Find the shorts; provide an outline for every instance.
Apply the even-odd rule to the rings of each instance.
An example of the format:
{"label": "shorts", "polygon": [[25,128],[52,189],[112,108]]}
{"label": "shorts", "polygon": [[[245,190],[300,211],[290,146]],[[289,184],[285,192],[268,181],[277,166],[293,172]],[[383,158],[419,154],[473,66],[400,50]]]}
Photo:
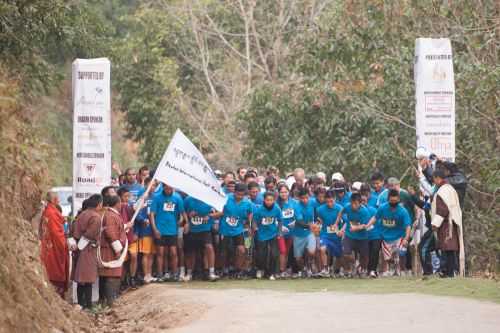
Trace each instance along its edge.
{"label": "shorts", "polygon": [[320,247],[325,247],[330,255],[338,258],[342,256],[343,252],[341,239],[339,238],[320,237]]}
{"label": "shorts", "polygon": [[228,256],[232,258],[236,256],[237,252],[237,248],[240,246],[244,246],[245,244],[243,233],[242,234],[234,236],[221,236],[220,245],[220,250],[223,256]]}
{"label": "shorts", "polygon": [[128,252],[131,254],[137,254],[138,252],[138,240],[137,240],[133,242],[128,245]]}
{"label": "shorts", "polygon": [[244,246],[245,244],[243,233],[242,234],[234,236],[223,236],[222,240],[221,241],[223,247],[228,248],[226,247],[231,247]]}
{"label": "shorts", "polygon": [[144,236],[144,237],[138,239],[139,246],[138,244],[139,249],[139,253],[146,254],[154,254],[155,252],[153,237],[151,236]]}
{"label": "shorts", "polygon": [[212,234],[209,230],[205,232],[189,233],[184,236],[184,246],[186,251],[189,252],[193,252],[199,250],[203,250],[207,244],[212,244]]}
{"label": "shorts", "polygon": [[382,241],[381,250],[382,248],[383,257],[385,261],[389,261],[389,260],[393,259],[397,260],[399,257],[400,245],[401,247],[402,239],[400,238],[393,241]]}
{"label": "shorts", "polygon": [[310,253],[314,253],[316,249],[316,238],[314,234],[310,233],[309,235],[305,237],[301,237],[295,236],[293,240],[293,245],[294,255],[296,258],[300,258],[304,256],[304,253],[307,247],[308,252]]}
{"label": "shorts", "polygon": [[170,247],[177,246],[178,236],[176,235],[163,235],[159,238],[161,239],[156,239],[154,240],[154,244],[157,246],[163,247],[167,246]]}
{"label": "shorts", "polygon": [[352,239],[346,236],[343,240],[342,244],[343,248],[343,252],[345,255],[349,255],[355,252],[360,254],[360,256],[367,257],[369,253],[369,244],[367,239],[362,240]]}
{"label": "shorts", "polygon": [[278,242],[278,246],[280,254],[281,255],[287,256],[291,247],[292,247],[293,243],[293,238],[291,237],[281,237],[277,238]]}

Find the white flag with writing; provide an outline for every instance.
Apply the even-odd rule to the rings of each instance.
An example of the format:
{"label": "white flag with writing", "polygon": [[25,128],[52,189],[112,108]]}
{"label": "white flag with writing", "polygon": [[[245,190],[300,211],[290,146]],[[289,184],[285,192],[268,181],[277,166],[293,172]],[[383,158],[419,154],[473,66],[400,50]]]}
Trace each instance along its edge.
{"label": "white flag with writing", "polygon": [[227,199],[221,188],[221,184],[201,153],[185,135],[178,129],[170,143],[157,169],[154,178],[195,198],[202,201],[220,211],[222,211]]}

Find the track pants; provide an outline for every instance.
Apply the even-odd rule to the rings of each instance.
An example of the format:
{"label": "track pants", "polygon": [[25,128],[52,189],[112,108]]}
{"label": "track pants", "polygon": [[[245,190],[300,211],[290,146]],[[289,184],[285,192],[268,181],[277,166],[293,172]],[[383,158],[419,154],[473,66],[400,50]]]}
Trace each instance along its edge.
{"label": "track pants", "polygon": [[278,242],[276,238],[264,241],[255,240],[256,250],[256,265],[259,270],[264,270],[267,274],[272,275],[278,274],[279,270],[279,251]]}

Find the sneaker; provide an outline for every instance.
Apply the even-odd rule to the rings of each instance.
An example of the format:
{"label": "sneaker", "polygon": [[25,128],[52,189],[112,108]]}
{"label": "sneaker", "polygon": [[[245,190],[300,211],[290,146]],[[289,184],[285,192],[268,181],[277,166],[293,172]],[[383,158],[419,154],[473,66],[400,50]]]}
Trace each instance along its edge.
{"label": "sneaker", "polygon": [[258,270],[256,274],[256,278],[258,279],[262,279],[263,275],[263,271],[262,270]]}
{"label": "sneaker", "polygon": [[391,277],[392,276],[390,272],[388,271],[386,271],[382,273],[381,276],[384,277]]}
{"label": "sneaker", "polygon": [[343,271],[339,271],[339,272],[335,274],[335,277],[338,278],[345,278],[345,273]]}
{"label": "sneaker", "polygon": [[208,277],[209,281],[214,282],[218,280],[219,278],[219,276],[214,273],[210,273]]}
{"label": "sneaker", "polygon": [[322,271],[318,273],[318,276],[322,278],[329,278],[330,276],[330,275],[327,270],[322,270]]}
{"label": "sneaker", "polygon": [[306,277],[309,278],[313,277],[313,274],[311,270],[307,270],[305,274]]}
{"label": "sneaker", "polygon": [[398,277],[402,276],[401,271],[397,270],[396,269],[393,275],[394,276]]}
{"label": "sneaker", "polygon": [[144,279],[144,283],[146,284],[150,284],[150,283],[158,281],[157,280],[157,279],[151,276],[146,276]]}
{"label": "sneaker", "polygon": [[192,275],[190,274],[186,274],[183,276],[179,276],[179,281],[184,282],[188,282],[192,280]]}
{"label": "sneaker", "polygon": [[302,271],[300,271],[298,272],[293,274],[292,278],[295,279],[299,279],[303,277],[303,275]]}
{"label": "sneaker", "polygon": [[168,281],[171,279],[171,276],[169,272],[166,272],[161,278],[162,283],[163,282]]}
{"label": "sneaker", "polygon": [[371,278],[377,278],[377,276],[375,272],[376,271],[370,271],[369,276]]}
{"label": "sneaker", "polygon": [[276,280],[275,276],[271,274],[269,278],[270,281],[275,281]]}

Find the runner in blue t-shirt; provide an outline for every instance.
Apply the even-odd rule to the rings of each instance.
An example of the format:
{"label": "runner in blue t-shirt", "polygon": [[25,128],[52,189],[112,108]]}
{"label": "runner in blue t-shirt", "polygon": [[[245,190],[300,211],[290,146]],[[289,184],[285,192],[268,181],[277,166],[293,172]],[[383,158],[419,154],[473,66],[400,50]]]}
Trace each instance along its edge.
{"label": "runner in blue t-shirt", "polygon": [[294,228],[296,219],[298,202],[294,199],[290,197],[290,192],[286,184],[283,183],[278,186],[278,192],[279,196],[277,201],[282,213],[282,219],[283,225],[281,235],[278,239],[278,243],[280,252],[280,270],[282,279],[290,277],[288,272],[286,271],[288,262],[288,254],[293,245],[293,228]]}
{"label": "runner in blue t-shirt", "polygon": [[270,280],[274,280],[279,271],[279,251],[277,238],[282,225],[282,213],[280,208],[275,202],[275,192],[266,192],[264,195],[264,204],[258,207],[253,216],[253,226],[256,233],[255,237],[256,253],[257,278],[260,279],[266,274]]}
{"label": "runner in blue t-shirt", "polygon": [[[380,220],[376,219],[374,223],[367,228],[368,238],[368,245],[369,251],[368,268],[369,276],[373,278],[378,277],[378,269],[379,255],[381,246],[382,238],[382,228]],[[367,209],[369,211],[370,219],[377,213],[377,209],[372,206],[368,204],[372,193],[371,189],[366,183],[361,186],[362,203]]]}
{"label": "runner in blue t-shirt", "polygon": [[344,182],[343,182],[338,181],[333,184],[331,189],[335,192],[336,196],[336,203],[340,204],[341,206],[345,207],[350,204],[350,200],[352,193],[347,191],[346,190],[346,186]]}
{"label": "runner in blue t-shirt", "polygon": [[137,182],[135,169],[130,168],[125,171],[125,183],[121,186],[126,189],[127,189],[130,194],[129,199],[129,205],[133,207],[145,191],[145,189],[142,185]]}
{"label": "runner in blue t-shirt", "polygon": [[[173,188],[163,183],[163,191],[154,197],[151,208],[150,220],[155,238],[156,251],[157,273],[164,274],[164,264],[165,257],[168,257],[170,264],[170,268],[173,275],[172,278],[177,280],[178,264],[177,242],[178,238],[178,228],[183,222],[187,220],[185,216],[183,199],[178,193],[174,192]],[[171,275],[166,272],[163,276],[163,280],[170,279]]]}
{"label": "runner in blue t-shirt", "polygon": [[306,273],[311,276],[311,268],[314,258],[316,250],[316,240],[315,235],[310,231],[311,225],[315,223],[314,207],[309,200],[309,193],[307,188],[300,188],[298,193],[299,197],[299,203],[297,206],[297,212],[294,230],[294,239],[293,243],[294,251],[294,256],[296,260],[298,268],[298,272],[297,277],[302,277],[304,268],[305,259],[308,258],[307,262],[308,268]]}
{"label": "runner in blue t-shirt", "polygon": [[367,205],[375,208],[376,210],[378,207],[378,198],[380,194],[384,191],[384,178],[383,174],[379,172],[376,172],[372,174],[371,179],[370,178],[372,187],[371,194],[368,199]]}
{"label": "runner in blue t-shirt", "polygon": [[376,219],[380,220],[382,225],[382,251],[384,259],[384,263],[382,268],[384,277],[388,275],[388,264],[392,259],[394,262],[396,275],[400,275],[399,257],[402,250],[407,248],[410,237],[411,225],[411,220],[407,211],[400,202],[400,195],[398,190],[393,189],[388,191],[388,202],[380,206],[375,216],[370,219],[370,224],[374,224]]}
{"label": "runner in blue t-shirt", "polygon": [[[153,185],[148,193],[145,195],[143,208],[139,211],[134,224],[134,231],[139,238],[138,241],[138,252],[142,254],[142,266],[144,277],[144,282],[147,284],[157,280],[152,276],[152,269],[154,249],[154,241],[153,232],[149,216],[151,212],[152,203],[155,195],[155,186]],[[145,186],[148,187],[152,179],[149,177],[145,179]]]}
{"label": "runner in blue t-shirt", "polygon": [[192,274],[195,264],[196,253],[199,252],[203,253],[203,266],[205,270],[205,276],[211,281],[215,281],[219,278],[215,273],[215,254],[212,242],[212,230],[213,218],[215,211],[213,207],[193,197],[189,196],[184,199],[184,206],[189,223],[188,232],[185,237],[186,264],[187,272],[184,280],[189,282],[192,278]]}
{"label": "runner in blue t-shirt", "polygon": [[239,183],[235,185],[235,193],[229,196],[222,212],[217,212],[212,218],[220,218],[220,227],[219,232],[221,236],[221,256],[225,272],[228,272],[232,260],[236,269],[236,277],[239,278],[243,277],[243,271],[245,250],[244,235],[244,228],[251,226],[253,213],[253,209],[252,204],[249,200],[245,198],[247,187],[245,184]]}
{"label": "runner in blue t-shirt", "polygon": [[342,240],[341,242],[342,232],[340,229],[340,224],[343,207],[335,202],[335,193],[329,190],[326,194],[326,203],[320,206],[317,210],[317,219],[321,225],[320,240],[320,249],[322,270],[318,275],[322,277],[330,277],[328,261],[328,254],[331,256],[336,258],[336,266],[340,265],[340,259],[342,256]]}
{"label": "runner in blue t-shirt", "polygon": [[365,274],[366,272],[368,260],[368,245],[367,230],[370,217],[368,210],[361,203],[361,195],[358,193],[353,193],[351,197],[351,203],[344,208],[343,218],[345,223],[344,228],[345,232],[345,236],[343,240],[343,248],[345,263],[347,267],[351,265],[350,274],[353,275],[355,252],[359,255],[360,266],[358,268],[357,274],[361,276]]}

